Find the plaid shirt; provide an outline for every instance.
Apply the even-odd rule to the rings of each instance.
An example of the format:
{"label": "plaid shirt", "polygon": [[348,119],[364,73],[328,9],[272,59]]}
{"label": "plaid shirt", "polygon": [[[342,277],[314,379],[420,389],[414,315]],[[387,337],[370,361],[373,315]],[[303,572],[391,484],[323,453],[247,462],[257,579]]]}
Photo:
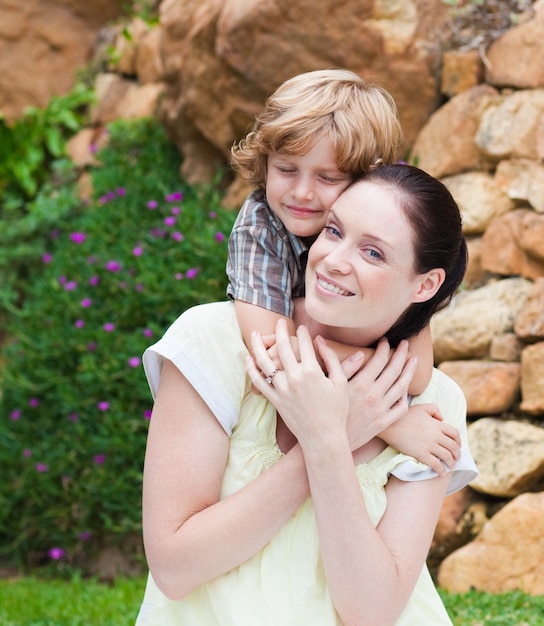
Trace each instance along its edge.
{"label": "plaid shirt", "polygon": [[292,317],[294,308],[292,299],[304,295],[304,276],[308,246],[298,237],[289,232],[269,207],[264,192],[259,190],[249,195],[242,207],[235,222],[229,239],[227,269],[229,284],[227,288],[227,297],[253,304],[288,317]]}

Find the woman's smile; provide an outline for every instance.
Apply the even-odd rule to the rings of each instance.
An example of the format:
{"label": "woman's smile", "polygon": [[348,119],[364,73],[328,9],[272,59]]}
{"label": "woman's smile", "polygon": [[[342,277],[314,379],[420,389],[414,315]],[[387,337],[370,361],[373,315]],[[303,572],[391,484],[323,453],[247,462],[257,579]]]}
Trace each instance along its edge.
{"label": "woman's smile", "polygon": [[316,272],[316,287],[321,290],[325,291],[327,295],[348,296],[353,296],[354,293],[344,288],[334,281],[327,278],[318,272]]}

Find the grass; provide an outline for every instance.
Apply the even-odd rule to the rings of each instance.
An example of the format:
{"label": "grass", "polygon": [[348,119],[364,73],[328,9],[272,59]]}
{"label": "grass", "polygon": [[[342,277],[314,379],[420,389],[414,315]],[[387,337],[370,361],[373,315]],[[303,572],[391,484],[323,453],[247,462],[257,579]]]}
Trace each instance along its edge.
{"label": "grass", "polygon": [[89,580],[76,577],[68,581],[59,579],[47,580],[29,577],[25,578],[0,580],[0,626],[133,626],[144,591],[145,578],[119,579],[112,585],[103,584],[93,579]]}
{"label": "grass", "polygon": [[[145,578],[119,579],[112,585],[103,584],[93,579],[86,580],[76,576],[69,581],[61,580],[46,580],[33,577],[0,580],[0,626],[133,626],[145,586]],[[544,626],[544,596],[532,597],[519,592],[496,595],[479,592],[472,592],[465,594],[452,594],[441,590],[441,594],[455,626]]]}

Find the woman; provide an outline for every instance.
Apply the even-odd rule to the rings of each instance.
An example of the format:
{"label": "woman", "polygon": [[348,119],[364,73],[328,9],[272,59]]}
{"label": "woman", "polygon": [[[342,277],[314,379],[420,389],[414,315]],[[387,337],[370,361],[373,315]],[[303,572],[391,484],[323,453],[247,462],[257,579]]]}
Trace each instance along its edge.
{"label": "woman", "polygon": [[[231,303],[204,305],[185,312],[143,359],[155,401],[145,461],[143,503],[144,542],[151,574],[137,624],[316,626],[347,624],[421,625],[451,624],[424,564],[444,495],[468,483],[476,474],[466,443],[464,398],[456,384],[436,369],[426,391],[411,402],[436,403],[443,417],[461,431],[464,452],[454,471],[440,476],[384,444],[376,435],[407,411],[406,390],[416,364],[407,355],[405,338],[425,327],[434,311],[446,304],[465,274],[466,254],[458,208],[443,185],[420,170],[406,165],[382,166],[348,188],[334,204],[325,229],[309,252],[304,309],[297,314],[300,355],[294,353],[284,325],[277,328],[277,346],[283,369],[277,372],[259,335],[252,336],[255,362],[248,356]],[[315,343],[325,368],[324,374],[314,352],[311,333],[335,340],[377,346],[373,357],[360,369],[362,358],[358,353],[341,365],[321,337]],[[390,360],[387,336],[397,347]]]}

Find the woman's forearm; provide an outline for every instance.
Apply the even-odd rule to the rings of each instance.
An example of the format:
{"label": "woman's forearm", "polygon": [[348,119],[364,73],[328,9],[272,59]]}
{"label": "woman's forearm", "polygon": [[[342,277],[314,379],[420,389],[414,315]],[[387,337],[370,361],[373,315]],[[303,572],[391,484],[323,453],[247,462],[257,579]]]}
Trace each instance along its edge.
{"label": "woman's forearm", "polygon": [[361,493],[349,444],[347,439],[330,442],[320,452],[316,447],[306,454],[308,478],[318,527],[321,556],[329,590],[334,604],[344,624],[356,626],[386,626],[395,622],[408,598],[407,592],[403,591],[395,559],[371,521]]}
{"label": "woman's forearm", "polygon": [[[168,532],[163,525],[160,532],[152,520],[146,525],[144,516],[144,537],[150,570],[159,588],[171,599],[180,599],[200,585],[239,566],[261,550],[288,521],[308,496],[309,491],[303,456],[299,447],[295,446],[291,451],[250,483],[235,493],[198,511],[177,527]],[[144,488],[144,512],[146,508],[145,492]]]}

